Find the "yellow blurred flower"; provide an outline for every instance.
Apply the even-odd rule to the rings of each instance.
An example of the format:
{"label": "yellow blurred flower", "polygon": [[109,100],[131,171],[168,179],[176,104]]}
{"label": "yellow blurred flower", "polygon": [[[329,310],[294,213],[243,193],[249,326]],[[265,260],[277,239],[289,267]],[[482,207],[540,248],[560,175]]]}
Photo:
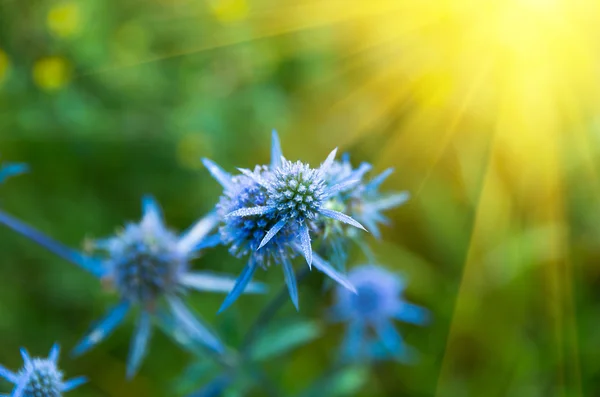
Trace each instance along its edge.
{"label": "yellow blurred flower", "polygon": [[36,85],[43,90],[48,91],[54,91],[58,90],[64,86],[70,81],[71,69],[69,62],[65,58],[54,56],[52,57],[46,57],[39,60],[33,65],[33,79]]}
{"label": "yellow blurred flower", "polygon": [[6,78],[8,74],[9,64],[9,59],[6,53],[0,49],[0,86]]}
{"label": "yellow blurred flower", "polygon": [[61,3],[51,8],[47,17],[47,25],[50,32],[56,36],[63,38],[74,36],[79,32],[81,25],[81,17],[79,5],[73,2],[68,2],[64,3]]}
{"label": "yellow blurred flower", "polygon": [[210,6],[212,11],[215,17],[220,21],[226,23],[239,21],[247,18],[249,9],[248,8],[248,4],[246,0],[210,0]]}

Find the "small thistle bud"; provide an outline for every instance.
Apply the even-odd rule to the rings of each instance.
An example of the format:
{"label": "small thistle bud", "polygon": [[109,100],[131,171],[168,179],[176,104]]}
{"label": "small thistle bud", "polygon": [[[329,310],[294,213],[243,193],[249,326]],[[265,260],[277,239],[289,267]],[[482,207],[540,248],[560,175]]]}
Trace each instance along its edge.
{"label": "small thistle bud", "polygon": [[83,376],[66,381],[63,380],[63,373],[58,369],[57,364],[59,353],[59,347],[56,343],[52,348],[48,358],[31,358],[25,349],[21,349],[21,354],[24,361],[24,366],[17,374],[1,366],[0,367],[0,377],[1,377],[16,385],[11,396],[16,397],[62,397],[63,393],[71,390],[81,385],[87,381]]}

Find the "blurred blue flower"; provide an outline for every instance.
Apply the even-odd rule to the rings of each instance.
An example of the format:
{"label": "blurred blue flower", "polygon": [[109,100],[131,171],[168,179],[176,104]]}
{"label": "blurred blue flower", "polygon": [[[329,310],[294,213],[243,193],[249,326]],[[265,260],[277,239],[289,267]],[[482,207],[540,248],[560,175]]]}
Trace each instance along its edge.
{"label": "blurred blue flower", "polygon": [[[130,349],[127,366],[127,375],[130,379],[137,371],[145,355],[151,334],[151,318],[155,317],[159,324],[174,322],[192,337],[214,352],[224,353],[224,345],[187,307],[179,297],[189,289],[228,293],[235,284],[235,278],[210,272],[189,271],[189,261],[198,255],[199,249],[207,245],[205,239],[217,222],[218,216],[212,213],[199,221],[179,237],[165,227],[161,211],[155,200],[150,197],[143,197],[143,218],[139,224],[129,224],[115,236],[90,243],[88,248],[101,252],[92,256],[72,250],[53,240],[36,230],[5,213],[0,212],[0,222],[30,238],[51,251],[83,268],[102,280],[104,284],[113,287],[119,294],[120,300],[90,331],[73,350],[74,354],[79,355],[87,351],[111,334],[134,306],[139,306],[141,310]],[[262,284],[253,283],[245,291],[249,293],[261,293],[266,290]],[[158,305],[166,301],[166,308]]]}
{"label": "blurred blue flower", "polygon": [[277,132],[273,131],[272,140],[271,164],[267,166],[256,166],[254,170],[240,169],[241,175],[232,176],[210,160],[202,159],[212,176],[225,188],[216,210],[223,220],[220,232],[222,244],[229,245],[231,254],[237,257],[250,256],[249,261],[239,277],[235,286],[226,298],[219,311],[223,311],[237,299],[251,279],[258,266],[266,268],[274,263],[282,266],[286,283],[293,303],[298,308],[298,294],[295,276],[291,261],[298,253],[304,255],[309,266],[313,265],[339,283],[353,291],[351,284],[329,264],[312,251],[310,232],[320,233],[317,223],[318,219],[327,217],[363,229],[362,225],[347,215],[326,206],[327,199],[342,191],[350,189],[356,184],[356,180],[348,179],[332,185],[327,183],[326,175],[334,161],[336,150],[331,153],[319,169],[314,169],[303,163],[288,161],[282,156]]}
{"label": "blurred blue flower", "polygon": [[4,378],[15,385],[10,397],[61,397],[63,392],[67,392],[81,385],[87,381],[85,377],[79,377],[64,381],[62,372],[58,369],[57,364],[60,350],[58,344],[54,344],[47,359],[39,358],[31,358],[26,350],[22,348],[21,352],[24,362],[24,367],[16,374],[0,365],[0,377]]}
{"label": "blurred blue flower", "polygon": [[226,373],[217,377],[200,389],[188,395],[187,397],[215,397],[222,396],[224,392],[232,383],[232,379]]}
{"label": "blurred blue flower", "polygon": [[2,183],[9,177],[24,173],[28,171],[28,165],[21,163],[7,163],[9,164],[0,165],[0,183]]}
{"label": "blurred blue flower", "polygon": [[348,274],[348,278],[356,288],[357,294],[350,293],[344,288],[336,288],[336,302],[331,311],[331,321],[347,323],[346,336],[342,346],[342,355],[345,359],[358,360],[369,358],[384,358],[391,357],[401,360],[408,360],[411,356],[402,338],[393,325],[393,320],[398,320],[417,325],[425,325],[428,321],[429,315],[427,310],[404,300],[402,294],[405,286],[402,278],[380,266],[372,265],[366,265],[355,268]]}

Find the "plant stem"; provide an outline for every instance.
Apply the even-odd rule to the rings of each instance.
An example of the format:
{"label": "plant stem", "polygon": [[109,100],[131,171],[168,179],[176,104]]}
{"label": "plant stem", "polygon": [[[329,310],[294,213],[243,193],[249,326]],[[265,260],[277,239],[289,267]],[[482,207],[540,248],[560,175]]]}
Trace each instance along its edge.
{"label": "plant stem", "polygon": [[[241,351],[245,353],[258,334],[260,330],[266,326],[273,318],[279,310],[288,300],[288,289],[285,285],[269,304],[262,310],[253,324],[249,329],[241,345]],[[304,267],[304,268],[296,272],[295,276],[298,283],[299,283],[309,274],[310,270],[308,267]]]}

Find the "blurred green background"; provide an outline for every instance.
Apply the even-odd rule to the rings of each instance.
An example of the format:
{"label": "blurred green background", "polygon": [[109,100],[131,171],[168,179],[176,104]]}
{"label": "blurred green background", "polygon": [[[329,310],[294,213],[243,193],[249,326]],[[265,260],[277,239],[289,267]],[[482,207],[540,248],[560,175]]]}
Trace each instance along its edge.
{"label": "blurred green background", "polygon": [[[393,166],[397,172],[386,182],[384,190],[410,190],[413,198],[404,206],[389,212],[394,227],[385,228],[383,241],[368,239],[381,263],[404,274],[409,281],[406,298],[431,310],[433,322],[425,328],[396,324],[406,341],[420,352],[420,361],[412,367],[391,362],[372,367],[359,396],[600,396],[600,269],[598,187],[598,129],[591,95],[565,105],[547,99],[558,92],[538,91],[536,84],[499,101],[494,90],[520,76],[516,60],[505,77],[495,68],[466,103],[464,82],[480,78],[461,48],[472,13],[465,11],[466,1],[427,2],[413,7],[408,1],[337,2],[251,0],[143,1],[86,0],[76,1],[0,0],[0,152],[4,161],[28,162],[32,171],[1,186],[1,207],[68,245],[81,248],[85,238],[105,237],[127,221],[140,219],[140,196],[150,192],[161,202],[169,226],[181,231],[214,207],[221,190],[198,160],[209,157],[228,170],[268,162],[271,128],[279,130],[285,156],[318,165],[334,146],[351,154],[353,162],[370,161],[378,172]],[[0,231],[0,362],[14,370],[21,365],[17,347],[26,345],[33,355],[45,355],[55,340],[67,351],[116,298],[89,275],[6,229]],[[134,321],[130,318],[111,338],[83,357],[71,361],[64,353],[60,364],[68,376],[87,374],[90,384],[70,393],[74,396],[171,396],[175,382],[193,358],[157,331],[140,375],[126,382],[124,364]],[[287,303],[279,316],[312,319],[322,325],[322,337],[267,365],[266,370],[289,396],[308,388],[334,361],[344,328],[323,322],[332,297],[322,291],[323,276],[315,271],[300,287],[300,315]],[[235,347],[261,309],[282,284],[281,272],[269,271],[256,276],[272,285],[269,296],[242,298],[223,315],[215,315],[223,296],[196,293],[189,296],[193,307]],[[194,262],[197,268],[239,273],[245,263],[218,247]],[[355,251],[350,265],[364,264],[365,258]],[[252,396],[265,395],[255,387]]]}

